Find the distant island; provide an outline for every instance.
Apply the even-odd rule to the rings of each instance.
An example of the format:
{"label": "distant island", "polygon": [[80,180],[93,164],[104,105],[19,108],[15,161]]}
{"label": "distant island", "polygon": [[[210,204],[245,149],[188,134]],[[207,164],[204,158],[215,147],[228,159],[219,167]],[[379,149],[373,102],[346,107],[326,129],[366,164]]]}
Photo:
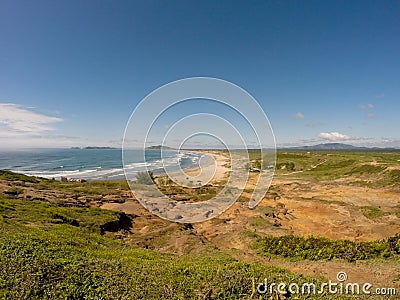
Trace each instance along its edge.
{"label": "distant island", "polygon": [[90,149],[88,150],[95,149],[120,149],[115,147],[110,147],[94,146],[88,146],[86,147],[71,147],[71,149]]}
{"label": "distant island", "polygon": [[154,146],[146,147],[146,150],[162,150],[160,149],[165,150],[176,150],[176,149],[171,147],[160,145],[156,145]]}

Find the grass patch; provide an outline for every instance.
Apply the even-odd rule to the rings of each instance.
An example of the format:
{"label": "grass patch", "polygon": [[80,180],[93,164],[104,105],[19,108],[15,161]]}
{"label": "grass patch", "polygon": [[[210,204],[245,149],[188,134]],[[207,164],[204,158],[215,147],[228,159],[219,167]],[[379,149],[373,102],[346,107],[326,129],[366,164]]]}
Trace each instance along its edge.
{"label": "grass patch", "polygon": [[254,216],[249,219],[249,224],[254,227],[260,227],[264,226],[268,223],[266,219],[260,216]]}
{"label": "grass patch", "polygon": [[37,183],[41,181],[41,179],[35,177],[27,176],[23,174],[15,173],[10,171],[4,170],[0,170],[0,179],[4,179],[8,181],[17,181],[26,182]]}
{"label": "grass patch", "polygon": [[388,172],[388,184],[395,184],[395,183],[399,184],[400,182],[400,170],[392,170]]}
{"label": "grass patch", "polygon": [[377,174],[385,170],[386,168],[386,166],[374,165],[362,165],[353,168],[348,172],[344,175],[366,175],[368,176],[372,174]]}
{"label": "grass patch", "polygon": [[379,208],[371,206],[363,206],[362,205],[361,210],[363,214],[363,215],[369,219],[374,219],[379,217],[383,215],[384,214]]}
{"label": "grass patch", "polygon": [[129,186],[125,180],[101,180],[82,183],[74,182],[67,182],[67,183],[56,181],[44,180],[39,183],[41,184],[34,186],[38,189],[49,190],[54,190],[77,194],[82,195],[118,195],[121,190],[129,190]]}
{"label": "grass patch", "polygon": [[13,229],[12,224],[29,224],[39,228],[50,229],[58,224],[67,224],[81,227],[93,232],[100,232],[101,226],[107,223],[120,220],[121,212],[103,210],[96,208],[60,207],[54,204],[38,200],[28,201],[20,199],[6,200],[8,199],[0,199],[0,223],[11,230]]}

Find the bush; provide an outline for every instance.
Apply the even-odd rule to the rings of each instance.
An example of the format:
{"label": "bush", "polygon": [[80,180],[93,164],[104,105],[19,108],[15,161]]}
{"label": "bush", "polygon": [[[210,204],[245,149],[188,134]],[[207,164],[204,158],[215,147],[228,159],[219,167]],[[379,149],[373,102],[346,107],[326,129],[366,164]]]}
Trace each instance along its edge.
{"label": "bush", "polygon": [[276,169],[286,169],[288,171],[294,171],[295,169],[295,164],[292,162],[286,162],[282,163],[278,163],[276,166]]}
{"label": "bush", "polygon": [[257,241],[253,244],[253,248],[257,249],[259,254],[268,255],[277,255],[285,257],[314,260],[321,260],[344,259],[348,261],[364,260],[382,257],[385,258],[399,254],[400,246],[400,235],[396,235],[390,238],[381,241],[363,242],[356,242],[345,240],[332,240],[322,237],[316,237],[310,236],[307,238],[297,236],[288,235],[279,237],[264,237],[266,238],[257,237]]}

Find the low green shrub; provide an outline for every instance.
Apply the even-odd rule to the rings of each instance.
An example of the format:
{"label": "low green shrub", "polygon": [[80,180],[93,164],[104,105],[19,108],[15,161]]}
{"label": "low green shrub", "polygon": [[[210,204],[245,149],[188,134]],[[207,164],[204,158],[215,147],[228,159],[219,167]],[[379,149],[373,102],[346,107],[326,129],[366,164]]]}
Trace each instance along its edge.
{"label": "low green shrub", "polygon": [[275,255],[287,258],[293,258],[315,260],[322,260],[343,259],[349,261],[364,260],[382,257],[386,258],[400,253],[400,235],[398,234],[386,240],[367,242],[357,242],[346,240],[332,240],[322,237],[316,237],[310,236],[306,238],[291,235],[287,235],[279,237],[256,237],[256,240],[252,247],[257,250],[260,255]]}

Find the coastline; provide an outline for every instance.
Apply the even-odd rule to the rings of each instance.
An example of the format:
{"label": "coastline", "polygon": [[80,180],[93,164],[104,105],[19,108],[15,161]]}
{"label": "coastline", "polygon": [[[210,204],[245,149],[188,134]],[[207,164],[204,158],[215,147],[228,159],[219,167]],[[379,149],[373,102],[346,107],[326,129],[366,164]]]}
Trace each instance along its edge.
{"label": "coastline", "polygon": [[[99,157],[90,157],[90,161],[81,161],[83,162],[70,161],[70,153],[62,153],[69,150],[62,149],[58,158],[59,162],[52,161],[52,159],[47,160],[47,155],[53,155],[55,151],[39,153],[41,157],[40,164],[46,165],[46,169],[42,167],[30,169],[33,164],[29,165],[26,157],[15,159],[11,155],[9,162],[5,156],[6,162],[1,169],[11,171],[20,174],[39,178],[69,181],[73,182],[88,181],[111,181],[126,180],[124,169],[119,161],[117,154],[113,160],[106,163]],[[180,152],[186,160],[183,164],[183,168],[178,162],[174,164],[170,161],[167,166],[175,168],[172,173],[181,172],[190,176],[196,176],[202,168],[203,173],[209,173],[214,170],[214,161],[216,162],[215,181],[223,180],[225,174],[229,169],[223,166],[230,161],[220,151],[198,150],[186,150]],[[153,172],[156,177],[164,175],[166,171],[159,165],[159,161],[149,161],[149,169]],[[137,172],[145,171],[142,166],[137,166]],[[86,168],[79,167],[81,163],[83,167],[87,163],[91,165]],[[182,159],[182,157],[175,157],[174,160],[178,159]],[[200,159],[202,160],[200,170],[199,163]],[[198,160],[194,159],[194,155],[198,157]],[[70,150],[76,153],[77,149]],[[76,166],[71,168],[71,163]]]}
{"label": "coastline", "polygon": [[[175,171],[169,172],[168,176],[169,175],[173,177],[175,181],[179,182],[183,182],[187,181],[190,176],[193,182],[201,183],[202,185],[207,184],[212,184],[218,182],[224,181],[229,176],[230,168],[228,167],[230,164],[230,160],[222,151],[214,150],[191,150],[189,151],[185,151],[185,153],[193,153],[201,156],[199,157],[198,163]],[[163,169],[160,173],[154,173],[155,177],[161,177],[167,175]],[[205,159],[206,161],[200,164],[199,162]]]}

